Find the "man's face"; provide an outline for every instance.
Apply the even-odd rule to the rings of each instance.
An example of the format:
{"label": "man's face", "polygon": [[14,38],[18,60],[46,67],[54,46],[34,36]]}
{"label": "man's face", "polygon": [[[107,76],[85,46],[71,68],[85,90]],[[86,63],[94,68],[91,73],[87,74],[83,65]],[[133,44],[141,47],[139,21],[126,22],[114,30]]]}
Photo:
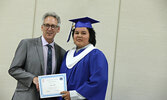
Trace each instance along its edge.
{"label": "man's face", "polygon": [[47,17],[46,17],[44,21],[42,27],[41,25],[41,29],[43,32],[43,36],[48,43],[54,42],[53,41],[53,40],[57,32],[58,33],[60,31],[60,27],[57,26],[58,23],[56,18],[52,17],[53,16],[49,16]]}

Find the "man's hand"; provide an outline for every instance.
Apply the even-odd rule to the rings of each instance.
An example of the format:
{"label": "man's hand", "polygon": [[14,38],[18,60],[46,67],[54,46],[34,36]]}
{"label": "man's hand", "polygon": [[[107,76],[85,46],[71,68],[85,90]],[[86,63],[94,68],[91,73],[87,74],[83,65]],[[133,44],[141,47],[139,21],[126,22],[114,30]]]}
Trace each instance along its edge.
{"label": "man's hand", "polygon": [[66,100],[71,100],[69,91],[64,91],[60,93],[65,95],[62,95],[62,99],[63,98]]}
{"label": "man's hand", "polygon": [[33,82],[36,86],[37,91],[39,91],[39,86],[38,77],[34,77],[33,80]]}

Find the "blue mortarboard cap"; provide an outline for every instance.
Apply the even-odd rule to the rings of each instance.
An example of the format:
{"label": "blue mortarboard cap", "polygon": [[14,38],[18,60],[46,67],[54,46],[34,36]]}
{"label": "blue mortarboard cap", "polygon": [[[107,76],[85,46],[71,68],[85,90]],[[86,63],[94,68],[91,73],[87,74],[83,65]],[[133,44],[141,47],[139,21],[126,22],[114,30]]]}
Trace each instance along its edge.
{"label": "blue mortarboard cap", "polygon": [[92,28],[92,25],[90,24],[96,23],[100,22],[99,21],[92,19],[88,17],[83,17],[85,18],[80,18],[69,20],[70,21],[75,23],[75,28],[79,27],[83,27]]}
{"label": "blue mortarboard cap", "polygon": [[92,24],[97,23],[98,23],[100,22],[96,20],[88,17],[82,17],[84,18],[80,18],[69,20],[69,21],[73,22],[72,25],[71,29],[67,42],[70,40],[71,32],[73,28],[73,23],[75,23],[75,28],[79,27],[83,27],[92,28]]}

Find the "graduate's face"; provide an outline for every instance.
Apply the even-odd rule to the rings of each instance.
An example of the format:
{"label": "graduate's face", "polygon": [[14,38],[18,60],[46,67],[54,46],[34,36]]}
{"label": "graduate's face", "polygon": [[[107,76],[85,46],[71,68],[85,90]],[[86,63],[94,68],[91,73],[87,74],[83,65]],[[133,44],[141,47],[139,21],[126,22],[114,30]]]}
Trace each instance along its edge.
{"label": "graduate's face", "polygon": [[85,27],[79,27],[75,29],[73,38],[74,42],[74,44],[78,47],[76,48],[81,48],[89,44],[89,37],[90,37],[88,29]]}
{"label": "graduate's face", "polygon": [[58,33],[60,31],[60,27],[57,26],[58,22],[57,19],[51,16],[47,16],[49,17],[46,17],[44,21],[42,27],[41,25],[41,29],[43,32],[43,36],[48,43],[54,42],[53,41],[53,40],[57,32]]}

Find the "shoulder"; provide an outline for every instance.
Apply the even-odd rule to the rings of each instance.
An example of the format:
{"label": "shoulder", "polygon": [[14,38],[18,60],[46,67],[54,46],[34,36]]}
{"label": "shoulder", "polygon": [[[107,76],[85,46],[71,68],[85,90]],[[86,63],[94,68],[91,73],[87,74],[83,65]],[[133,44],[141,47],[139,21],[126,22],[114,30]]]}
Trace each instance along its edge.
{"label": "shoulder", "polygon": [[22,39],[19,44],[18,47],[26,47],[32,45],[34,45],[38,42],[36,41],[40,41],[40,37],[38,38],[32,38]]}
{"label": "shoulder", "polygon": [[60,53],[64,55],[66,52],[66,50],[64,49],[56,43],[54,43],[55,49],[56,49],[60,52],[62,52]]}
{"label": "shoulder", "polygon": [[96,48],[94,49],[90,52],[92,56],[93,55],[101,55],[105,56],[103,52],[100,50]]}
{"label": "shoulder", "polygon": [[104,60],[107,61],[105,54],[100,50],[96,48],[92,50],[89,54],[90,58],[96,60],[100,60],[100,61]]}
{"label": "shoulder", "polygon": [[27,43],[34,42],[40,40],[40,37],[36,38],[31,38],[23,39],[19,42],[23,43]]}
{"label": "shoulder", "polygon": [[61,46],[56,43],[54,43],[55,48],[58,48],[64,50]]}

